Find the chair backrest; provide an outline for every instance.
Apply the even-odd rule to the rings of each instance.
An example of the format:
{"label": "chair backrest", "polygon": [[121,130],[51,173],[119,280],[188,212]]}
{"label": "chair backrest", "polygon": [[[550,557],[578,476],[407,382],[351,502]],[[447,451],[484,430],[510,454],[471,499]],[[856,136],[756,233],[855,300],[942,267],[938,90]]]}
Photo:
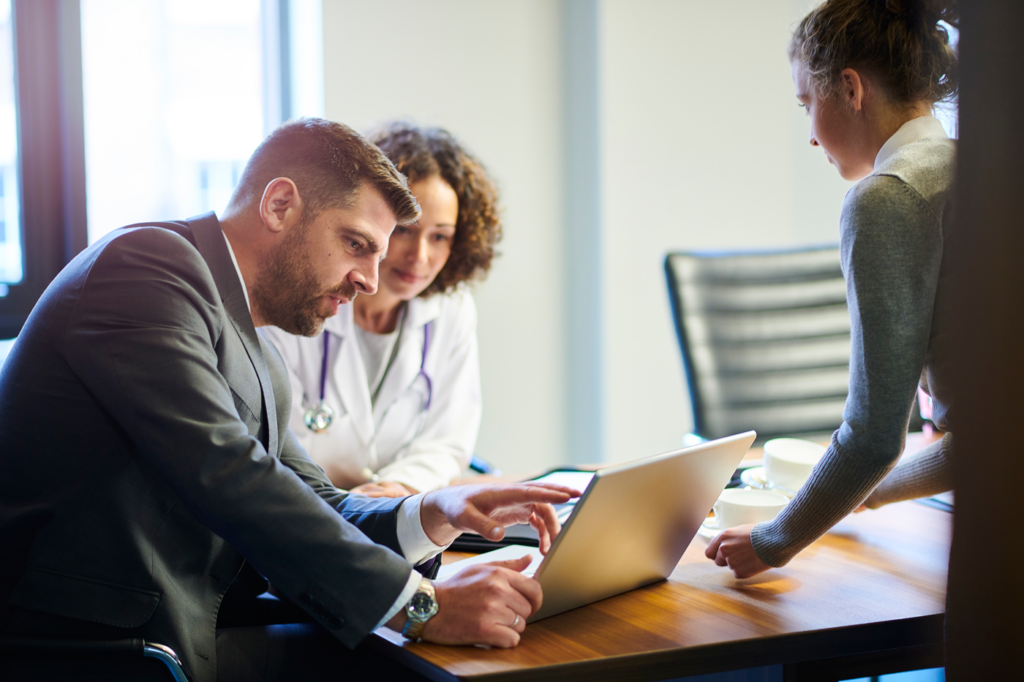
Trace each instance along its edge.
{"label": "chair backrest", "polygon": [[710,440],[754,428],[762,439],[773,436],[831,432],[840,425],[849,382],[850,322],[838,247],[749,253],[673,253],[666,256],[665,267],[675,324],[682,350],[697,434]]}

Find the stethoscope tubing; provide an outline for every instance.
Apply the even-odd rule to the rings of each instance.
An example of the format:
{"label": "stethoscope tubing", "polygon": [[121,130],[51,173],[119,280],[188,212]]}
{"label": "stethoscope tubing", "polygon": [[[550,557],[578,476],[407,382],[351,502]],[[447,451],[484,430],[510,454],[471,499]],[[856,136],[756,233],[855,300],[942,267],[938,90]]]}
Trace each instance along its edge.
{"label": "stethoscope tubing", "polygon": [[424,325],[424,341],[421,359],[421,365],[417,376],[422,375],[427,385],[427,398],[423,410],[425,412],[430,409],[433,391],[432,386],[432,380],[425,371],[425,363],[430,343],[430,324],[429,322]]}
{"label": "stethoscope tubing", "polygon": [[328,373],[329,361],[330,333],[325,329],[323,332],[323,354],[321,366],[321,371],[319,393],[320,404],[323,405],[325,400],[326,386]]}
{"label": "stethoscope tubing", "polygon": [[[330,331],[324,330],[323,335],[323,355],[322,359],[319,392],[319,403],[312,409],[329,412],[333,418],[333,410],[325,403],[327,381],[329,369]],[[427,397],[421,412],[425,414],[430,408],[432,403],[433,391],[432,379],[425,370],[425,364],[431,341],[431,323],[424,324],[424,340],[419,370],[412,383],[422,376],[427,386]],[[330,425],[330,420],[322,429],[314,429],[310,424],[309,418],[306,425],[316,432],[325,431]],[[390,411],[391,404],[385,409],[384,416]],[[375,434],[371,442],[375,442],[377,434]],[[417,430],[422,429],[422,422]]]}

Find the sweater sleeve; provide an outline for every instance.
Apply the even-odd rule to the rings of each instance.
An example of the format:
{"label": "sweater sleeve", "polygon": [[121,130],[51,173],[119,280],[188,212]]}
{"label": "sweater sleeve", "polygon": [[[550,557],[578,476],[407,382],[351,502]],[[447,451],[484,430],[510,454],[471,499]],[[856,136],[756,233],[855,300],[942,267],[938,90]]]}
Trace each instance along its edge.
{"label": "sweater sleeve", "polygon": [[782,566],[862,503],[895,464],[902,450],[910,413],[928,347],[933,307],[941,262],[943,241],[941,221],[929,203],[916,190],[901,179],[890,175],[871,175],[852,188],[845,201],[841,222],[841,250],[851,322],[850,388],[841,425],[807,483],[774,521],[756,525],[750,538],[759,557],[770,566]]}
{"label": "sweater sleeve", "polygon": [[952,489],[952,434],[948,433],[941,439],[934,442],[914,453],[903,456],[897,465],[864,502],[866,506],[873,509],[895,502],[935,495]]}

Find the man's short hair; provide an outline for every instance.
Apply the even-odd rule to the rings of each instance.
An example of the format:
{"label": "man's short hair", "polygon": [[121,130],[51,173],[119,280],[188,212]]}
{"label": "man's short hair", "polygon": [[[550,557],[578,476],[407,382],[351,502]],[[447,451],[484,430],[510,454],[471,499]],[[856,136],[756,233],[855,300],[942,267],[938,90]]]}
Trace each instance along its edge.
{"label": "man's short hair", "polygon": [[239,208],[260,200],[267,185],[275,178],[286,177],[294,182],[304,203],[303,220],[311,220],[325,209],[348,207],[355,199],[355,194],[364,184],[379,191],[401,226],[413,222],[420,216],[419,206],[409,190],[406,179],[377,147],[349,127],[342,124],[317,118],[302,118],[284,123],[267,137],[249,158],[230,203]]}

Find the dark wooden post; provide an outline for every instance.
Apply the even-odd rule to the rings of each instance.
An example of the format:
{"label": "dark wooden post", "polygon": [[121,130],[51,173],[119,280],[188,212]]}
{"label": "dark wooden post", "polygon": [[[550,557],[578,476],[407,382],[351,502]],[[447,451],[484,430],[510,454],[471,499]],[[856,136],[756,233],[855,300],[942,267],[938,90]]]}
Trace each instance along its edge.
{"label": "dark wooden post", "polygon": [[1024,4],[1018,0],[962,1],[959,176],[957,194],[957,227],[948,244],[962,259],[954,277],[962,297],[958,318],[957,382],[955,388],[955,512],[947,613],[947,680],[958,681],[1022,679],[1024,668],[1019,652],[1024,638],[1024,471],[1024,195],[1024,91],[1017,81],[1024,62]]}

